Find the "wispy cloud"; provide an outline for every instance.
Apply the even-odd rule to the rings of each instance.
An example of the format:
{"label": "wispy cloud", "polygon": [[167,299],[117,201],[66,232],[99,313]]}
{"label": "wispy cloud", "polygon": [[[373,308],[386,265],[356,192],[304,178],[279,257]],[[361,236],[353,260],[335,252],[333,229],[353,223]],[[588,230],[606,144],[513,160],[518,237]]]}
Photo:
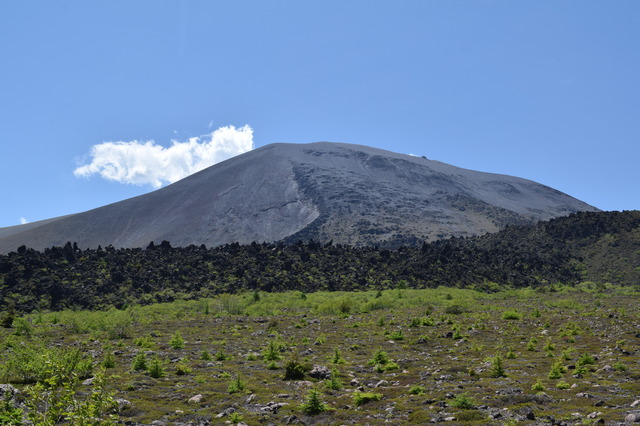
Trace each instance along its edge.
{"label": "wispy cloud", "polygon": [[21,224],[26,224],[30,222],[25,218],[23,217],[20,217],[19,220]]}
{"label": "wispy cloud", "polygon": [[165,184],[174,182],[214,164],[253,149],[253,129],[246,125],[240,128],[229,126],[222,127],[206,135],[190,138],[185,142],[173,141],[171,147],[164,147],[152,141],[129,141],[105,142],[93,146],[90,154],[91,162],[75,169],[74,174],[79,177],[87,177],[97,174],[106,179],[128,184],[141,185],[150,185],[157,189]]}

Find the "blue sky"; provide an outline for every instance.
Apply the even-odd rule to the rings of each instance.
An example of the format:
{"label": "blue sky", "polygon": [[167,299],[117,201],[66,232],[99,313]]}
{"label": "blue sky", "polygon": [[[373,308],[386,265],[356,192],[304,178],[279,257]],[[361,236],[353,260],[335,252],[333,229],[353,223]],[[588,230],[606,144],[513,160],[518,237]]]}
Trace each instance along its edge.
{"label": "blue sky", "polygon": [[[334,141],[368,145],[398,152],[415,154],[471,169],[519,176],[546,184],[605,210],[640,209],[640,186],[637,172],[640,150],[640,1],[483,1],[401,1],[263,1],[11,1],[0,2],[0,227],[83,211],[150,191],[203,163],[274,142]],[[153,167],[174,173],[167,177],[145,176]],[[109,181],[105,166],[117,162]]]}

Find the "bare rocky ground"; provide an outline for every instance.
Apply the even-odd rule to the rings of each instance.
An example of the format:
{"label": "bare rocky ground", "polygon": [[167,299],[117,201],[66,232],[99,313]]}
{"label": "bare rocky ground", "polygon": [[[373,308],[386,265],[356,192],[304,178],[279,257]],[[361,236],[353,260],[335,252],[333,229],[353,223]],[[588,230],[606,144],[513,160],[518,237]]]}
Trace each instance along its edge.
{"label": "bare rocky ground", "polygon": [[[96,370],[108,357],[116,363],[106,370],[108,386],[119,403],[116,422],[125,425],[308,424],[417,424],[436,423],[459,424],[629,424],[640,418],[640,322],[637,291],[600,287],[599,292],[589,289],[544,293],[522,290],[489,295],[465,290],[390,290],[382,292],[267,295],[227,296],[207,301],[178,303],[133,309],[123,338],[110,338],[98,327],[89,327],[94,314],[68,313],[31,315],[26,319],[33,323],[32,338],[44,339],[49,345],[80,346],[93,360]],[[156,379],[146,370],[132,370],[135,356],[144,352],[148,365],[156,356],[165,375]],[[311,390],[317,390],[327,410],[311,416],[302,408]],[[91,380],[79,386],[79,396],[92,390]],[[14,329],[1,329],[0,339],[7,339]],[[13,383],[21,391],[25,384]]]}

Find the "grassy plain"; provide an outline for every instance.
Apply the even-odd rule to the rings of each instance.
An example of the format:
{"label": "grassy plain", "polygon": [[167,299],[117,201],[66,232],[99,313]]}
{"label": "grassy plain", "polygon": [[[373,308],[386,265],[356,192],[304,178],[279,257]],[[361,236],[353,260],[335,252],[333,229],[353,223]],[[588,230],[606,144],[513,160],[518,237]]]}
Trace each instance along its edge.
{"label": "grassy plain", "polygon": [[[0,423],[22,409],[24,413],[47,410],[34,391],[38,385],[50,396],[66,392],[66,403],[75,402],[77,416],[91,407],[94,424],[115,422],[125,424],[221,424],[230,423],[261,424],[422,424],[434,421],[465,424],[618,423],[635,410],[631,405],[640,398],[640,323],[639,308],[640,292],[635,288],[585,283],[575,287],[554,286],[552,292],[521,289],[488,294],[470,290],[443,288],[421,290],[403,289],[362,292],[276,293],[253,293],[105,311],[72,311],[33,313],[14,320],[11,328],[0,328],[0,383],[10,383],[22,393],[0,411]],[[63,354],[77,354],[74,361],[56,359]],[[61,413],[53,422],[72,416]],[[66,375],[67,381],[50,379]]]}

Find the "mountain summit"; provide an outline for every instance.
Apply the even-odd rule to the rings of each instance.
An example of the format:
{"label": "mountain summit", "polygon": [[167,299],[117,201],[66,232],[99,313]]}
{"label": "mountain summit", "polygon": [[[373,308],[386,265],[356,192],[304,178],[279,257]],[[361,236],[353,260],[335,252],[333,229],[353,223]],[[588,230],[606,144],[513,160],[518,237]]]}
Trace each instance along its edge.
{"label": "mountain summit", "polygon": [[235,242],[240,243],[309,240],[347,244],[395,246],[455,236],[469,236],[498,231],[508,225],[532,223],[580,211],[597,211],[594,207],[546,186],[521,178],[467,170],[436,161],[358,145],[320,142],[307,144],[274,144],[262,147],[217,164],[168,186],[150,193],[82,213],[6,228],[0,228],[0,253],[5,253],[24,245],[37,250],[74,241],[82,248],[95,248],[99,245],[119,247],[143,247],[152,242],[170,241],[174,246],[201,245],[214,246]]}

